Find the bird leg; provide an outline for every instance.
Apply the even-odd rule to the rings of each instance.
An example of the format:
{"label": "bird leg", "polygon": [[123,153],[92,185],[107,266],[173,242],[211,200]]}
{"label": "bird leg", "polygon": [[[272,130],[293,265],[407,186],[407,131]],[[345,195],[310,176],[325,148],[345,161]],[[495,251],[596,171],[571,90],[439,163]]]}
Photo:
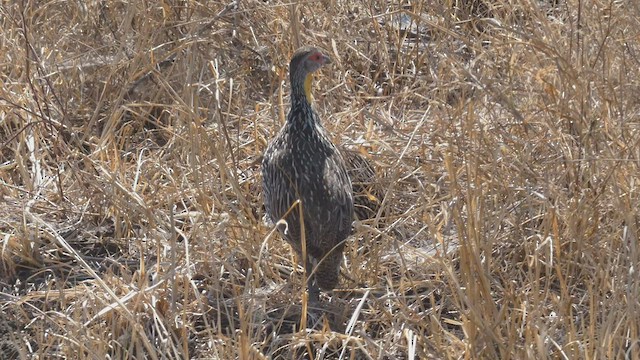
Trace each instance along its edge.
{"label": "bird leg", "polygon": [[307,286],[309,293],[309,298],[311,302],[319,302],[320,289],[315,280],[315,275],[313,275],[314,264],[311,258],[307,255],[305,263],[305,269],[307,280]]}

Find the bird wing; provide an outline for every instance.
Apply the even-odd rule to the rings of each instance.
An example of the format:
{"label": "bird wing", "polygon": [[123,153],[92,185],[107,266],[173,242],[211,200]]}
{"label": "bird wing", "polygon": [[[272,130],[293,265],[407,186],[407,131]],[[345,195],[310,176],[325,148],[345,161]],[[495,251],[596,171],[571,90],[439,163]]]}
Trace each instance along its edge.
{"label": "bird wing", "polygon": [[263,186],[263,194],[266,213],[270,220],[275,223],[283,217],[296,199],[295,193],[291,191],[293,179],[291,174],[287,169],[287,164],[291,163],[291,153],[284,150],[278,143],[280,139],[276,138],[266,151],[262,164]]}
{"label": "bird wing", "polygon": [[353,216],[353,202],[352,185],[345,166],[344,161],[336,149],[336,156],[331,158],[332,165],[326,167],[325,176],[326,177],[332,178],[332,182],[340,185],[332,189],[332,193],[331,196],[338,205],[336,207],[336,214],[332,217],[336,220],[340,222],[338,229],[339,233],[344,234],[348,234],[351,230],[351,224]]}

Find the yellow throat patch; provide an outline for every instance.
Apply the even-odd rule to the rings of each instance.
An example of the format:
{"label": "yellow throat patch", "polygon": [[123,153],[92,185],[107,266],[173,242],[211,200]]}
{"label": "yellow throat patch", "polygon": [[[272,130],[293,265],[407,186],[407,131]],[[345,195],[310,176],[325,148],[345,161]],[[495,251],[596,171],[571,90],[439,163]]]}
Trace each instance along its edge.
{"label": "yellow throat patch", "polygon": [[311,74],[307,74],[305,79],[304,86],[304,92],[308,103],[311,104],[313,100],[312,92],[311,91],[313,75]]}

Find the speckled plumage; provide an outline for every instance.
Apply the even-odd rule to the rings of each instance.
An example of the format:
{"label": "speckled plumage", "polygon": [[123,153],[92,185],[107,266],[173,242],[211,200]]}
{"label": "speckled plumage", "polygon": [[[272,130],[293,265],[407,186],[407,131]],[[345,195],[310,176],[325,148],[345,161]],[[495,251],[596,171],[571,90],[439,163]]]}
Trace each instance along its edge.
{"label": "speckled plumage", "polygon": [[[303,258],[308,274],[314,273],[316,285],[325,290],[332,290],[337,284],[344,242],[350,233],[353,216],[353,199],[351,182],[347,172],[345,161],[336,146],[332,143],[317,114],[311,106],[310,82],[312,73],[330,60],[320,49],[305,47],[296,51],[290,63],[291,107],[286,123],[269,145],[264,155],[262,167],[264,200],[267,218],[275,224],[283,217],[288,225],[279,227],[281,235],[296,251],[302,257],[303,252],[300,208],[291,208],[299,198],[302,210],[307,259]],[[317,290],[310,278],[309,287],[312,297],[317,297]]]}

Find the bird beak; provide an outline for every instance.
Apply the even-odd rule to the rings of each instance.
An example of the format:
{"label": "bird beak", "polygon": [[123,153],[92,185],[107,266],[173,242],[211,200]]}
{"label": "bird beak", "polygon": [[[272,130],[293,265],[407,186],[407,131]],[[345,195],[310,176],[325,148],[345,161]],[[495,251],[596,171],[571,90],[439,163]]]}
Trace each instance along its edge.
{"label": "bird beak", "polygon": [[330,57],[326,55],[323,54],[323,64],[326,65],[328,64],[332,64],[332,61]]}

